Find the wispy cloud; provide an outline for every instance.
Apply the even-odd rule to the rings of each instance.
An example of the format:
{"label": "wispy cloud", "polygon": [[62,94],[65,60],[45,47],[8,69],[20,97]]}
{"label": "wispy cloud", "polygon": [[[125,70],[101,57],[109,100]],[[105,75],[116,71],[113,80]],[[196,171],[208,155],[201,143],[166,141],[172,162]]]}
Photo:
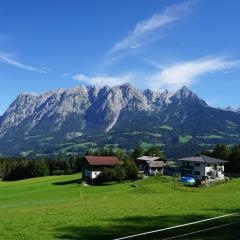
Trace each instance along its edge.
{"label": "wispy cloud", "polygon": [[133,75],[131,74],[120,76],[107,76],[103,75],[93,76],[92,77],[84,75],[85,74],[78,74],[73,77],[73,78],[78,81],[86,83],[91,85],[104,86],[104,85],[113,86],[121,84],[128,82],[131,82],[133,78]]}
{"label": "wispy cloud", "polygon": [[69,77],[71,74],[68,72],[65,73],[61,75],[63,76],[61,77],[65,78]]}
{"label": "wispy cloud", "polygon": [[43,73],[47,73],[49,70],[48,69],[43,67],[44,68],[40,68],[34,67],[33,66],[24,64],[14,59],[10,54],[4,53],[0,53],[0,62],[11,65],[15,67],[30,71],[38,72]]}
{"label": "wispy cloud", "polygon": [[233,60],[229,60],[226,58],[207,57],[209,58],[204,58],[191,61],[177,63],[177,64],[166,67],[163,69],[159,67],[159,72],[150,77],[147,83],[152,89],[156,89],[161,90],[165,88],[173,91],[178,89],[184,85],[188,86],[192,84],[202,75],[217,71],[230,69],[237,66],[240,66],[240,61]]}
{"label": "wispy cloud", "polygon": [[189,14],[192,10],[197,1],[195,0],[193,1],[186,1],[182,3],[171,6],[154,15],[149,18],[137,23],[133,30],[129,32],[129,34],[121,40],[115,44],[109,52],[107,58],[110,59],[114,59],[119,57],[119,55],[123,55],[127,52],[141,48],[155,38],[153,36],[149,37],[151,35],[157,33],[159,34],[159,30],[171,23],[175,22]]}

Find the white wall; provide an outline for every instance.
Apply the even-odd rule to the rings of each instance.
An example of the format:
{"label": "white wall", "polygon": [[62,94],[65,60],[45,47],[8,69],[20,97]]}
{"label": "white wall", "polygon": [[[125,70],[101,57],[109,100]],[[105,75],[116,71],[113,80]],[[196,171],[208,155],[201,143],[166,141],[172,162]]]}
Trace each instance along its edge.
{"label": "white wall", "polygon": [[93,179],[97,178],[99,174],[100,176],[101,172],[102,171],[95,171],[85,170],[85,176],[90,178]]}
{"label": "white wall", "polygon": [[[197,177],[198,175],[200,177],[205,176],[205,163],[200,163],[200,166],[196,166],[194,162],[193,165],[193,175]],[[196,171],[200,173],[201,174],[197,175],[195,173]]]}
{"label": "white wall", "polygon": [[[189,174],[196,177],[198,177],[205,176],[205,163],[199,163],[198,162],[199,166],[196,165],[196,162],[190,162],[186,161],[185,164],[185,167],[182,166],[184,166],[184,162],[183,161],[179,161],[181,167],[186,168],[189,168],[187,167],[186,167],[187,163],[190,169],[191,167],[192,169],[192,174]],[[195,173],[195,172],[199,172],[199,175]]]}
{"label": "white wall", "polygon": [[101,173],[101,171],[92,171],[92,179],[94,179],[98,177]]}

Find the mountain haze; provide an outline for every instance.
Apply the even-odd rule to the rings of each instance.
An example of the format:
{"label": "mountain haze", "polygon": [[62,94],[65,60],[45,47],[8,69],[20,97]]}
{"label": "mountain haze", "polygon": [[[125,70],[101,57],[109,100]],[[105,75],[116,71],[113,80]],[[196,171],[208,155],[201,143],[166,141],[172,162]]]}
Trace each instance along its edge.
{"label": "mountain haze", "polygon": [[0,154],[5,155],[40,155],[57,153],[68,154],[82,152],[88,149],[105,146],[119,147],[131,149],[140,144],[145,147],[155,144],[161,146],[168,156],[176,156],[190,154],[219,142],[223,142],[228,144],[239,143],[240,129],[240,113],[213,108],[186,87],[184,87],[175,93],[171,93],[167,91],[161,92],[155,92],[148,89],[142,91],[127,83],[122,85],[112,87],[80,86],[65,90],[61,89],[41,94],[24,93],[19,95],[0,118]]}

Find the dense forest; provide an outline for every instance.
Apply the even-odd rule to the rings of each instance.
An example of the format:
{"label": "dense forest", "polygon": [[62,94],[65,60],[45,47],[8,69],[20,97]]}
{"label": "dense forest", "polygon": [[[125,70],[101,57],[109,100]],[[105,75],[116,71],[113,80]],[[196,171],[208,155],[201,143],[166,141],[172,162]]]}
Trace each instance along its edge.
{"label": "dense forest", "polygon": [[83,158],[80,156],[72,156],[68,158],[61,158],[61,156],[56,157],[51,157],[43,159],[28,159],[21,157],[4,158],[4,157],[0,158],[0,178],[4,180],[17,180],[29,178],[36,177],[51,175],[69,174],[81,171],[81,163]]}

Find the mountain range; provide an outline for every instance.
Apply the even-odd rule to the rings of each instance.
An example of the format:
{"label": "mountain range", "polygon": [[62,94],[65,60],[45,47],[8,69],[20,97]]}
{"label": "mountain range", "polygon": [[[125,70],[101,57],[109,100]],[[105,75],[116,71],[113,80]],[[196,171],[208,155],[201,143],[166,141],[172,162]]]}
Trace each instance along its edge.
{"label": "mountain range", "polygon": [[42,156],[52,154],[65,154],[82,153],[87,150],[93,150],[99,147],[104,147],[132,149],[139,145],[147,148],[152,145],[157,145],[165,152],[168,157],[177,157],[189,155],[212,146],[217,143],[236,144],[240,141],[240,113],[229,109],[219,109],[211,107],[185,86],[175,93],[171,93],[166,90],[162,92],[153,91],[148,89],[143,91],[134,87],[128,83],[113,87],[79,86],[69,89],[60,89],[41,94],[25,93],[19,95],[0,118],[0,155]]}

